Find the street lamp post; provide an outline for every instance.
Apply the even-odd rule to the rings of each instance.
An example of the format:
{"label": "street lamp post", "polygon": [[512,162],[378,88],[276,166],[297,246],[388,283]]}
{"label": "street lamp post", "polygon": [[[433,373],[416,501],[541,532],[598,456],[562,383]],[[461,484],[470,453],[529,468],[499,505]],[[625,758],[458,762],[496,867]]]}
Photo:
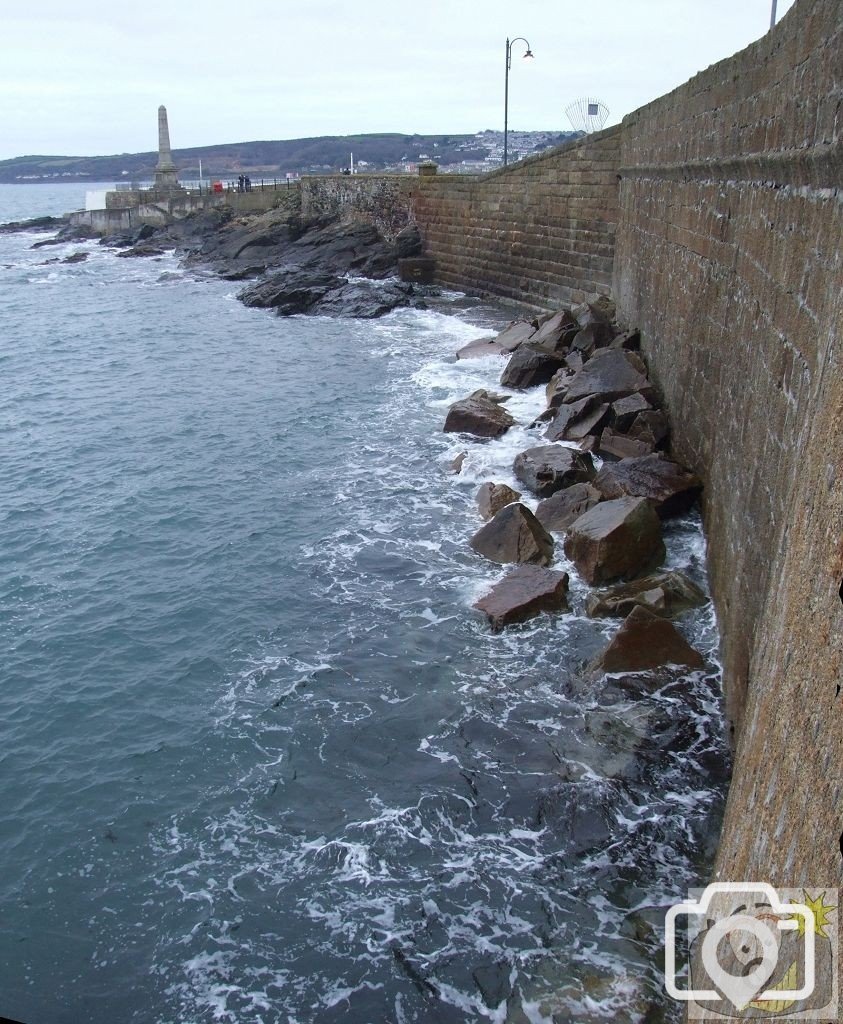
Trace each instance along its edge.
{"label": "street lamp post", "polygon": [[533,57],[529,42],[524,37],[516,37],[514,40],[506,39],[506,62],[505,85],[505,106],[504,129],[504,167],[506,167],[508,162],[508,81],[511,64],[511,57],[512,45],[516,42],[521,41],[525,43],[527,49],[523,56],[524,59]]}

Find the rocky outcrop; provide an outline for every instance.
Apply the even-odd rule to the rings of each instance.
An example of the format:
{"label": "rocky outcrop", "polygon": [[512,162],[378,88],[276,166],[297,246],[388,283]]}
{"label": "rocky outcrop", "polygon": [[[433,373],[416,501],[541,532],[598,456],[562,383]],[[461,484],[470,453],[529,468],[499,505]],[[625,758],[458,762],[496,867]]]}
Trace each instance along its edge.
{"label": "rocky outcrop", "polygon": [[610,673],[637,672],[651,671],[670,665],[684,666],[693,669],[704,667],[704,660],[701,654],[689,644],[673,624],[642,607],[635,607],[627,617],[617,633],[606,648],[591,665],[594,670]]}
{"label": "rocky outcrop", "polygon": [[487,482],[482,484],[477,494],[478,511],[484,520],[489,520],[507,505],[517,501],[521,498],[521,493],[504,484],[497,484],[493,482]]}
{"label": "rocky outcrop", "polygon": [[651,501],[661,518],[684,513],[694,504],[702,488],[702,482],[697,476],[661,454],[655,453],[641,457],[625,459],[617,463],[603,466],[594,480],[594,486],[606,500],[627,496],[644,497]]}
{"label": "rocky outcrop", "polygon": [[532,565],[520,565],[512,570],[473,606],[487,615],[493,631],[499,631],[509,624],[524,621],[543,612],[567,610],[568,574]]}
{"label": "rocky outcrop", "polygon": [[546,567],[552,562],[554,545],[552,538],[527,507],[519,503],[507,505],[472,537],[470,545],[478,553],[491,560],[502,564],[513,563],[529,563]]}
{"label": "rocky outcrop", "polygon": [[565,447],[556,445],[547,445],[529,449],[519,454],[514,461],[513,469],[516,476],[532,493],[539,497],[548,497],[558,491],[573,484],[587,482],[594,478],[596,472],[589,454]]}
{"label": "rocky outcrop", "polygon": [[246,306],[272,309],[279,315],[310,314],[369,319],[378,317],[396,308],[410,305],[411,286],[341,278],[329,273],[317,273],[308,269],[292,268],[260,279],[240,292],[238,297]]}
{"label": "rocky outcrop", "polygon": [[478,390],[471,395],[452,404],[448,411],[443,429],[446,432],[456,432],[472,434],[482,437],[498,437],[507,431],[515,422],[514,418],[500,405],[500,401],[484,390]]}
{"label": "rocky outcrop", "polygon": [[659,520],[649,502],[642,498],[623,498],[599,503],[570,524],[564,543],[565,554],[572,560],[581,576],[592,585],[635,575],[662,562],[666,554]]}

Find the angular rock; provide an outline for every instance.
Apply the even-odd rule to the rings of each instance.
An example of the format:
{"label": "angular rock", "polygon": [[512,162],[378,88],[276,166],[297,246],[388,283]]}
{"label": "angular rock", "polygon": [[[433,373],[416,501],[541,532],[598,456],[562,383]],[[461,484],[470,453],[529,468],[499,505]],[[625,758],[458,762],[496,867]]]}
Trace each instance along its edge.
{"label": "angular rock", "polygon": [[[706,594],[682,572],[672,571],[648,576],[592,593],[587,600],[587,614],[592,617],[626,617],[637,605],[661,617],[672,617],[692,608],[699,607],[707,603]],[[546,522],[537,513],[537,517],[547,526]]]}
{"label": "angular rock", "polygon": [[569,310],[561,310],[539,324],[536,332],[530,339],[531,343],[539,344],[552,351],[562,354],[567,351],[574,336],[580,329]]}
{"label": "angular rock", "polygon": [[536,333],[536,329],[531,322],[524,320],[514,320],[506,328],[495,337],[495,342],[508,352],[512,352]]}
{"label": "angular rock", "polygon": [[545,566],[552,562],[554,545],[552,538],[527,507],[519,503],[513,503],[503,508],[471,538],[470,545],[477,553],[491,560],[502,564],[513,563],[528,563]]}
{"label": "angular rock", "polygon": [[520,346],[511,357],[501,377],[500,385],[514,389],[524,389],[548,382],[562,365],[562,358],[554,353],[531,342]]}
{"label": "angular rock", "polygon": [[661,410],[651,410],[638,413],[627,431],[628,436],[646,443],[653,448],[659,447],[667,441],[669,434],[669,426],[666,415]]}
{"label": "angular rock", "polygon": [[610,402],[636,392],[647,392],[651,386],[639,358],[635,354],[624,351],[610,350],[589,360],[571,381],[566,392],[565,401],[570,403],[592,395],[599,396],[600,401]]}
{"label": "angular rock", "polygon": [[565,358],[565,365],[574,373],[578,372],[584,365],[584,361],[582,353],[576,349],[568,353]]}
{"label": "angular rock", "polygon": [[521,499],[521,493],[504,484],[497,484],[493,482],[485,482],[480,488],[477,494],[478,509],[482,518],[487,521],[505,506]]}
{"label": "angular rock", "polygon": [[577,483],[588,482],[594,477],[595,471],[591,457],[586,453],[556,445],[549,445],[532,448],[520,453],[514,461],[513,467],[515,475],[531,492],[540,497],[547,497],[564,488]]}
{"label": "angular rock", "polygon": [[617,335],[609,344],[610,348],[621,349],[626,349],[632,351],[638,351],[640,348],[640,332],[636,329]]}
{"label": "angular rock", "polygon": [[577,442],[581,442],[590,435],[596,436],[600,434],[602,425],[606,420],[610,407],[607,403],[594,407],[571,423],[565,431],[561,439]]}
{"label": "angular rock", "polygon": [[505,410],[487,392],[480,390],[450,406],[443,429],[444,432],[454,432],[467,433],[483,437],[498,437],[507,431],[515,422],[514,418]]}
{"label": "angular rock", "polygon": [[689,644],[673,624],[642,607],[638,606],[633,609],[607,647],[591,666],[594,670],[605,672],[628,672],[649,671],[668,665],[677,665],[700,669],[705,665],[702,655]]}
{"label": "angular rock", "polygon": [[571,312],[578,324],[582,327],[595,323],[611,323],[616,314],[616,305],[607,295],[600,295],[593,300],[574,307]]}
{"label": "angular rock", "polygon": [[660,453],[654,453],[646,456],[626,459],[617,463],[604,465],[593,481],[595,487],[605,499],[615,499],[625,496],[645,497],[652,502],[658,515],[662,518],[683,513],[693,505],[702,488],[702,482],[697,476]]}
{"label": "angular rock", "polygon": [[480,358],[489,355],[509,355],[508,351],[497,343],[494,339],[494,336],[484,336],[476,339],[461,347],[456,353],[456,359]]}
{"label": "angular rock", "polygon": [[579,573],[588,583],[593,585],[636,575],[661,563],[666,553],[659,519],[648,501],[642,498],[622,498],[597,504],[570,525],[564,544],[565,553],[575,564]]}
{"label": "angular rock", "polygon": [[602,431],[597,448],[598,454],[604,458],[616,460],[639,457],[649,454],[654,450],[654,445],[616,432],[607,428]]}
{"label": "angular rock", "polygon": [[625,431],[634,421],[638,413],[651,410],[652,406],[648,400],[638,392],[612,402],[613,427],[619,431]]}
{"label": "angular rock", "polygon": [[547,530],[560,533],[564,533],[576,519],[599,503],[601,499],[599,494],[589,483],[578,483],[566,488],[539,502],[536,511],[536,517]]}
{"label": "angular rock", "polygon": [[62,261],[63,264],[74,264],[87,261],[89,253],[82,251],[78,251],[66,256]]}
{"label": "angular rock", "polygon": [[594,354],[597,349],[602,346],[611,332],[607,325],[597,325],[593,324],[579,330],[572,340],[570,348],[572,353],[578,353],[584,361],[588,361]]}
{"label": "angular rock", "polygon": [[546,398],[550,407],[557,407],[563,403],[568,384],[575,374],[566,365],[557,370],[548,383],[546,389]]}
{"label": "angular rock", "polygon": [[569,578],[567,573],[529,565],[520,565],[508,573],[506,577],[494,586],[491,591],[475,603],[474,607],[487,615],[493,631],[497,632],[512,623],[524,621],[546,611],[568,610],[567,594]]}
{"label": "angular rock", "polygon": [[149,257],[155,257],[165,255],[165,250],[159,246],[148,243],[142,243],[115,254],[118,258]]}
{"label": "angular rock", "polygon": [[314,315],[371,319],[382,316],[394,309],[410,305],[408,294],[401,286],[390,284],[375,284],[363,278],[345,282],[339,287],[332,290],[317,301],[307,312]]}
{"label": "angular rock", "polygon": [[557,408],[554,416],[545,432],[545,436],[548,440],[557,441],[565,438],[568,430],[576,421],[587,414],[595,403],[591,396],[578,402],[570,404],[560,404]]}

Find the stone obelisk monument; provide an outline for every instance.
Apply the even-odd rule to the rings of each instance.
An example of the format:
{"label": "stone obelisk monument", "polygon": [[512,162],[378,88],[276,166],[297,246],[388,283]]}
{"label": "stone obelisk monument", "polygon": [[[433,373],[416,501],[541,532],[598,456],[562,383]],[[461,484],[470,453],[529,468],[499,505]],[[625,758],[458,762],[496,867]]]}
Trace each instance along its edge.
{"label": "stone obelisk monument", "polygon": [[173,161],[170,145],[169,131],[166,107],[162,105],[158,109],[158,130],[159,142],[158,147],[159,157],[155,173],[155,189],[166,190],[180,189],[176,167]]}

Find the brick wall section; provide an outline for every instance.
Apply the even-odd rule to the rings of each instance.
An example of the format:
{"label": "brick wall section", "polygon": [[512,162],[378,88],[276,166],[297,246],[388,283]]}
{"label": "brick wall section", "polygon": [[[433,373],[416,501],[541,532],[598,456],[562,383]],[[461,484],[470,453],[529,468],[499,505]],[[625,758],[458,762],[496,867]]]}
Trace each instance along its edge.
{"label": "brick wall section", "polygon": [[557,307],[611,288],[617,209],[617,178],[620,144],[620,128],[614,128],[557,148],[482,177],[442,175],[416,179],[410,195],[414,218],[420,227],[428,254],[437,258],[437,279],[446,286],[494,295],[538,308]]}
{"label": "brick wall section", "polygon": [[706,479],[705,513],[711,582],[720,623],[728,707],[737,731],[736,763],[718,861],[719,876],[784,884],[839,885],[843,882],[843,692],[843,603],[838,592],[843,576],[843,215],[841,138],[843,6],[838,0],[799,0],[775,30],[739,54],[706,70],[677,90],[625,118],[622,128],[620,210],[613,290],[623,318],[640,325],[647,355],[672,415],[676,452]]}

